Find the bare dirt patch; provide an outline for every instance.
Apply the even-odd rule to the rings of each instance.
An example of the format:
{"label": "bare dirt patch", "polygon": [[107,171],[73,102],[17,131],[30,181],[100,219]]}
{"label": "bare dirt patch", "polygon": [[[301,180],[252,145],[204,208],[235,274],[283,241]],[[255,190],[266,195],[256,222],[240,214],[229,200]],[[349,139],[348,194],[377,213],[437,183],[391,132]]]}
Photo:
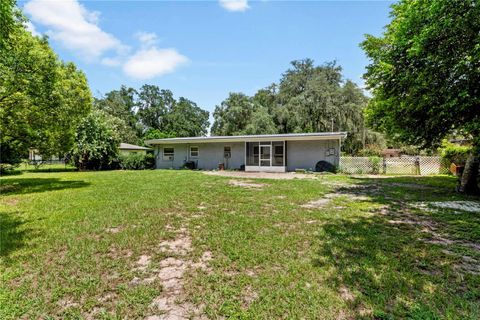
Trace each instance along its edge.
{"label": "bare dirt patch", "polygon": [[76,302],[75,302],[71,299],[67,297],[68,298],[64,298],[58,301],[57,304],[61,309],[63,311],[64,311],[70,308],[78,307],[80,305]]}
{"label": "bare dirt patch", "polygon": [[353,294],[347,287],[343,286],[342,285],[339,289],[339,293],[343,300],[347,301],[351,301],[350,302],[355,300],[355,296]]}
{"label": "bare dirt patch", "polygon": [[254,301],[258,299],[258,295],[257,292],[255,292],[251,286],[246,286],[242,292],[242,300],[243,304],[242,305],[244,309],[247,309]]}
{"label": "bare dirt patch", "polygon": [[251,178],[256,179],[254,178],[269,179],[282,180],[301,179],[318,179],[317,174],[308,174],[289,172],[282,173],[262,172],[255,172],[233,171],[202,171],[204,174],[218,176],[226,177],[243,178]]}
{"label": "bare dirt patch", "polygon": [[301,205],[301,207],[306,208],[314,209],[315,208],[321,208],[325,207],[329,202],[330,204],[331,199],[327,198],[321,198],[323,199],[313,200],[305,204]]}
{"label": "bare dirt patch", "polygon": [[170,256],[159,262],[159,269],[153,270],[153,275],[143,279],[134,279],[138,283],[150,283],[157,280],[162,284],[163,290],[160,296],[154,299],[151,306],[155,314],[146,318],[150,320],[171,319],[202,319],[202,306],[197,306],[189,302],[184,290],[184,277],[186,272],[193,269],[210,271],[208,263],[214,257],[211,251],[205,251],[199,259],[195,262],[186,256],[192,251],[192,242],[190,237],[185,228],[179,228],[177,235],[174,239],[167,240],[160,243],[160,251]]}
{"label": "bare dirt patch", "polygon": [[106,228],[105,231],[105,232],[115,234],[120,232],[121,230],[121,228],[119,227],[108,227],[110,228]]}
{"label": "bare dirt patch", "polygon": [[460,246],[475,251],[477,254],[480,253],[480,244],[474,242],[452,239],[442,233],[444,226],[425,215],[417,214],[411,211],[411,208],[417,208],[418,205],[410,206],[405,203],[401,202],[401,210],[395,210],[387,208],[381,208],[380,213],[387,218],[387,222],[393,225],[408,225],[419,230],[420,232],[428,234],[429,238],[421,237],[417,240],[427,243],[441,246],[446,249],[441,250],[446,254],[453,256],[460,260],[454,266],[456,270],[463,273],[480,274],[480,262],[478,259],[465,255],[459,255],[453,251],[453,246]]}
{"label": "bare dirt patch", "polygon": [[[420,202],[412,205],[414,206],[427,211],[431,208],[458,210],[465,212],[480,213],[480,202],[472,201],[435,201],[433,202]],[[463,213],[461,212],[455,212],[458,213]]]}
{"label": "bare dirt patch", "polygon": [[16,198],[9,198],[7,199],[6,199],[2,202],[4,203],[11,206],[16,206],[19,202],[20,200]]}
{"label": "bare dirt patch", "polygon": [[160,250],[163,252],[171,253],[179,255],[186,255],[191,249],[191,237],[185,234],[179,234],[175,239],[164,241],[160,243]]}
{"label": "bare dirt patch", "polygon": [[[323,198],[318,199],[310,201],[306,204],[300,205],[301,207],[309,209],[322,208],[326,206],[335,198],[344,197],[348,199],[348,201],[367,201],[371,198],[365,195],[364,195],[353,193],[345,193],[340,192],[336,193],[331,193],[325,194]],[[337,206],[336,209],[342,209],[345,207],[341,206]]]}
{"label": "bare dirt patch", "polygon": [[230,180],[229,183],[230,185],[247,188],[254,189],[260,189],[266,186],[267,186],[267,184],[261,183],[257,183],[247,180]]}
{"label": "bare dirt patch", "polygon": [[409,183],[389,182],[386,186],[398,187],[402,187],[410,189],[419,190],[424,190],[435,189],[435,187],[428,185],[423,184]]}
{"label": "bare dirt patch", "polygon": [[150,263],[151,257],[148,255],[141,255],[137,261],[136,263],[137,267],[136,266],[135,270],[139,270],[142,271],[146,270],[148,266]]}

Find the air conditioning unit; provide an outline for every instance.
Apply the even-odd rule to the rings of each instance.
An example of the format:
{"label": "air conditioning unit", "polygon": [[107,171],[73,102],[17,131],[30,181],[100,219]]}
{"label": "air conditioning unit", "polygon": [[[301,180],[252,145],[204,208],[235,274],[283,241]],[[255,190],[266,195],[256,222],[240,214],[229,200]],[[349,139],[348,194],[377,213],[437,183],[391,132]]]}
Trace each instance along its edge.
{"label": "air conditioning unit", "polygon": [[224,154],[224,158],[231,158],[231,152],[229,151],[225,151]]}

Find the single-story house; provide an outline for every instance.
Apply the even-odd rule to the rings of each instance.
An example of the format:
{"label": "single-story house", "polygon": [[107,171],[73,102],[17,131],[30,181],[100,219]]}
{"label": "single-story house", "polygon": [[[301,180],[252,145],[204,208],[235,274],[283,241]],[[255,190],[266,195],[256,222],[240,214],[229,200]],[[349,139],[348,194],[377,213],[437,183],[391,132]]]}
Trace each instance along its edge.
{"label": "single-story house", "polygon": [[213,170],[222,167],[226,169],[243,169],[247,171],[261,171],[278,172],[293,171],[297,169],[315,170],[318,161],[325,161],[335,166],[339,165],[340,150],[342,139],[346,138],[346,132],[321,132],[315,133],[277,134],[261,135],[221,136],[171,138],[147,140],[146,144],[153,147],[156,161],[156,168],[160,169],[173,168],[181,168],[187,163],[194,163],[196,168],[206,170]]}
{"label": "single-story house", "polygon": [[131,144],[125,143],[121,143],[119,147],[120,153],[120,154],[127,155],[131,153],[137,153],[146,154],[147,151],[151,151],[151,149],[149,148]]}

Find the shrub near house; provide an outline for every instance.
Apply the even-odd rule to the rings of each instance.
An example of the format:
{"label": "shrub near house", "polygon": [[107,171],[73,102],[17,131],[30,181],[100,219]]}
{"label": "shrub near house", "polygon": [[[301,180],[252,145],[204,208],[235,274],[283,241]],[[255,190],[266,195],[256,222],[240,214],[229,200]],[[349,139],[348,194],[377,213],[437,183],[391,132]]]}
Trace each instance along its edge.
{"label": "shrub near house", "polygon": [[154,158],[153,154],[149,153],[145,154],[139,153],[126,153],[120,155],[119,160],[121,168],[125,170],[137,170],[152,169],[154,166]]}

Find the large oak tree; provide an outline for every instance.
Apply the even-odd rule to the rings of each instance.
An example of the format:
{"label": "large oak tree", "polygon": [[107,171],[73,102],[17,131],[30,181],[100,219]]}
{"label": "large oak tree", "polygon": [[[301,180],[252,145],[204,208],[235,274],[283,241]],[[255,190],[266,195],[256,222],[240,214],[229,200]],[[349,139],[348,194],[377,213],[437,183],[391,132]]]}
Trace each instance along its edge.
{"label": "large oak tree", "polygon": [[273,84],[266,88],[259,90],[252,98],[240,93],[232,93],[220,105],[215,108],[212,134],[217,135],[288,133],[302,132],[337,131],[348,131],[348,137],[343,145],[343,150],[350,154],[355,154],[365,145],[376,142],[376,135],[365,128],[363,112],[368,100],[359,87],[351,81],[343,79],[340,67],[334,61],[317,67],[311,59],[295,60],[291,63],[292,67],[283,74],[278,84]]}

